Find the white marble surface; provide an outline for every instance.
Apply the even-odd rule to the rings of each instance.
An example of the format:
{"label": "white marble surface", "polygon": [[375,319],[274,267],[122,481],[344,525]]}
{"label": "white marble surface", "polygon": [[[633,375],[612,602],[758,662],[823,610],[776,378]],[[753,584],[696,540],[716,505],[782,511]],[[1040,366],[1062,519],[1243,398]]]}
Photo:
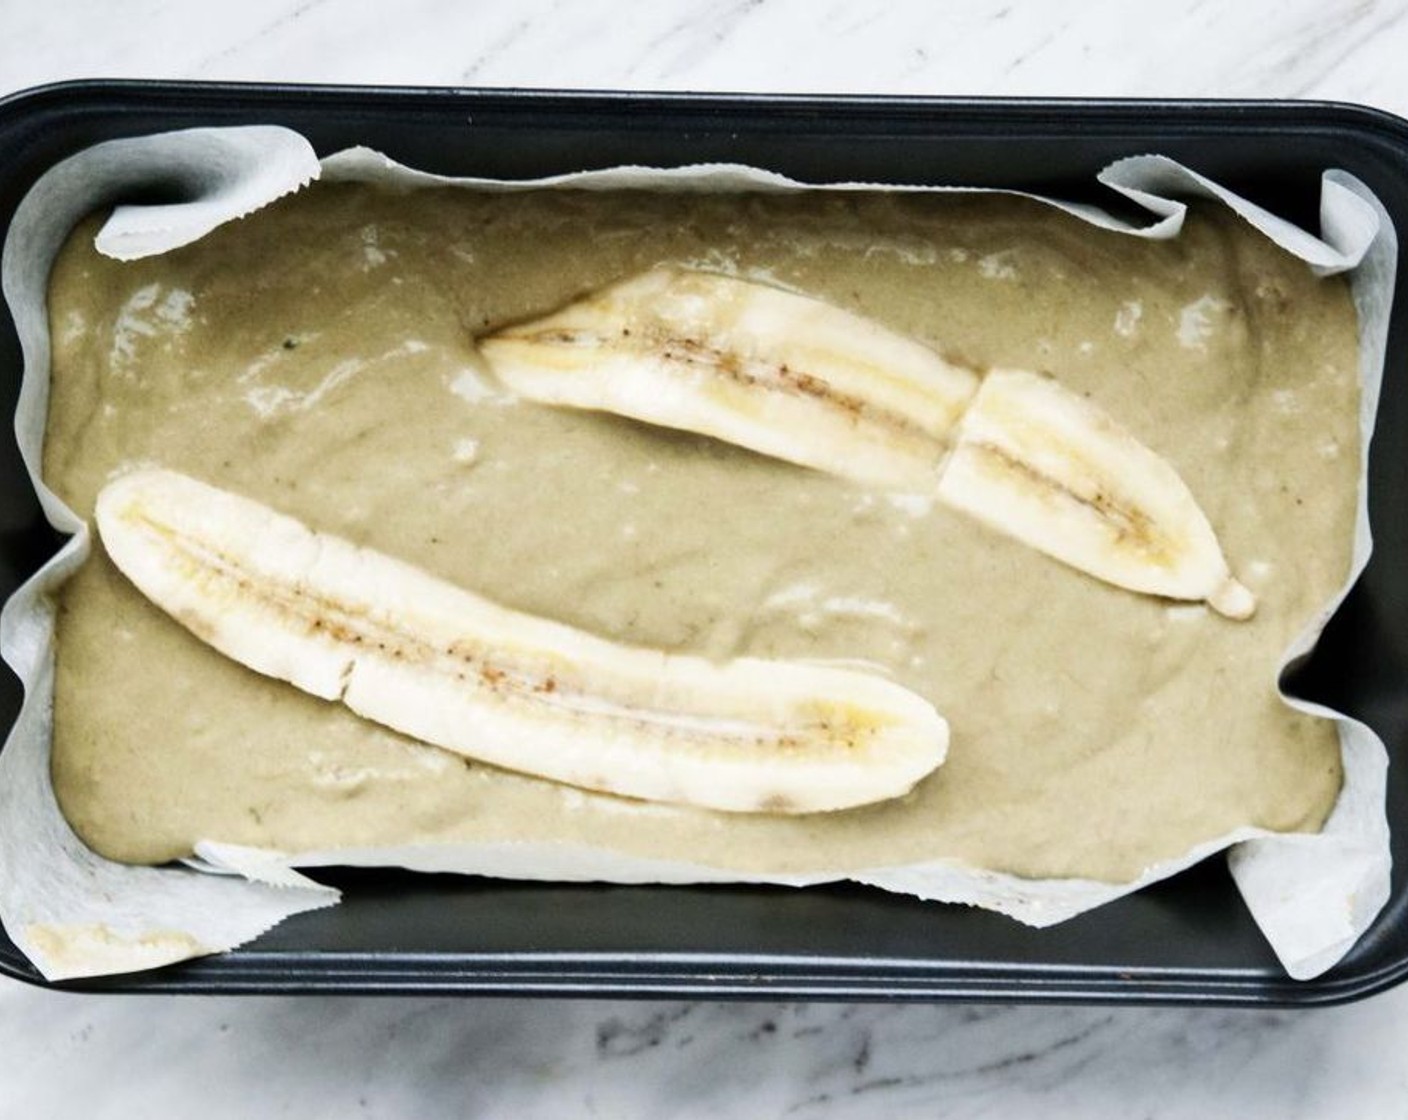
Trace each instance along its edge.
{"label": "white marble surface", "polygon": [[[0,1116],[330,1116],[860,1116],[887,1115],[1203,1118],[1351,1118],[1401,1115],[1408,1110],[1408,986],[1350,1007],[1307,1012],[388,999],[179,999],[54,995],[0,980]],[[409,0],[394,7],[365,0],[248,0],[219,8],[170,0],[0,0],[0,94],[51,80],[95,76],[725,90],[979,94],[1317,97],[1359,101],[1408,116],[1408,3],[1361,0],[1181,0],[1155,8],[1137,0],[908,2],[781,0],[669,3]]]}

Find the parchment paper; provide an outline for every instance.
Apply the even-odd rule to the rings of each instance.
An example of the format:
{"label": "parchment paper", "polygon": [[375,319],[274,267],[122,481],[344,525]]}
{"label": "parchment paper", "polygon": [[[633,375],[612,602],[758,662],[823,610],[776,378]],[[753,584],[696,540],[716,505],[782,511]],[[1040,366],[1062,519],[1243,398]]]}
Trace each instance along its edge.
{"label": "parchment paper", "polygon": [[[82,846],[57,809],[48,773],[52,715],[54,590],[88,555],[90,530],[46,488],[38,475],[48,398],[49,358],[45,297],[49,268],[70,227],[82,216],[147,184],[179,185],[190,201],[158,206],[119,206],[97,237],[98,250],[119,259],[135,259],[177,248],[318,178],[374,182],[405,189],[434,183],[501,191],[571,186],[579,189],[764,190],[948,189],[889,184],[803,184],[760,169],[717,164],[665,169],[626,167],[517,182],[445,178],[406,169],[362,147],[320,161],[303,137],[275,126],[192,130],[98,145],[54,167],[21,203],[4,247],[3,292],[18,326],[26,367],[15,424],[19,446],[46,515],[71,540],[5,606],[0,616],[0,653],[25,683],[25,704],[0,757],[0,921],[15,942],[49,980],[141,969],[235,947],[292,914],[333,904],[338,896],[294,869],[330,865],[381,865],[527,879],[672,883],[744,880],[744,876],[699,865],[643,860],[579,846],[535,844],[438,845],[282,853],[203,840],[191,867],[139,868],[103,860]],[[753,880],[800,886],[846,878],[922,898],[983,906],[1039,927],[1053,924],[1145,886],[1229,846],[1232,874],[1258,924],[1293,978],[1317,976],[1343,956],[1388,899],[1390,861],[1384,804],[1387,757],[1382,742],[1366,726],[1315,706],[1286,701],[1337,721],[1346,783],[1322,832],[1286,835],[1243,828],[1148,869],[1137,881],[1117,885],[1085,880],[1029,880],[945,862]],[[1359,317],[1365,456],[1378,398],[1394,282],[1396,238],[1386,212],[1364,185],[1340,170],[1323,174],[1319,237],[1311,235],[1164,157],[1139,155],[1108,166],[1098,179],[1152,215],[1147,225],[1130,224],[1090,206],[1040,199],[1096,226],[1147,239],[1178,236],[1186,206],[1173,195],[1211,198],[1233,210],[1322,275],[1348,271]],[[1370,556],[1365,467],[1362,463],[1351,584]],[[1286,653],[1286,661],[1310,648],[1349,585]]]}

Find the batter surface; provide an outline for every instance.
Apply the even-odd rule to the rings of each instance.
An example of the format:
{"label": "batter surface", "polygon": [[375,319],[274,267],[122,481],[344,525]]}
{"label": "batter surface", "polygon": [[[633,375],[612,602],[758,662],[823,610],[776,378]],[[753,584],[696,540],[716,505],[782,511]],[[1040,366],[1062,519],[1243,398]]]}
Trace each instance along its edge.
{"label": "batter surface", "polygon": [[[222,658],[146,601],[96,548],[60,601],[53,774],[62,809],[87,843],[113,859],[155,863],[188,854],[199,838],[286,849],[514,839],[557,840],[750,872],[841,870],[949,857],[1017,874],[1122,880],[1239,825],[1314,830],[1333,804],[1342,778],[1333,724],[1292,712],[1275,695],[1276,660],[1344,580],[1350,560],[1359,454],[1355,316],[1343,281],[1322,280],[1225,211],[1196,209],[1179,239],[1158,244],[1106,233],[1026,200],[989,197],[413,192],[319,184],[165,257],[119,264],[92,250],[97,217],[75,230],[51,278],[53,381],[44,463],[45,480],[85,518],[109,477],[133,463],[161,464],[238,492],[501,601],[617,640],[709,655],[834,658],[878,663],[935,703],[953,729],[949,760],[903,800],[800,819],[734,815],[622,800],[507,772],[411,741]],[[1244,623],[1106,586],[944,508],[893,498],[700,437],[514,401],[496,387],[472,346],[474,335],[662,262],[707,267],[780,283],[856,311],[974,365],[1045,369],[1094,400],[1178,469],[1214,525],[1234,571],[1260,598],[1256,618]]]}

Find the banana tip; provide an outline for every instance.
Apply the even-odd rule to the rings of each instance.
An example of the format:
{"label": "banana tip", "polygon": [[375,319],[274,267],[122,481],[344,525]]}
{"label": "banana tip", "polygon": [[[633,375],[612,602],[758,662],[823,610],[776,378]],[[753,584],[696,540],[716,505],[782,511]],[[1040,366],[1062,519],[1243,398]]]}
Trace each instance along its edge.
{"label": "banana tip", "polygon": [[1255,613],[1257,602],[1254,593],[1230,575],[1224,582],[1208,599],[1209,605],[1216,611],[1229,619],[1238,620],[1246,620]]}

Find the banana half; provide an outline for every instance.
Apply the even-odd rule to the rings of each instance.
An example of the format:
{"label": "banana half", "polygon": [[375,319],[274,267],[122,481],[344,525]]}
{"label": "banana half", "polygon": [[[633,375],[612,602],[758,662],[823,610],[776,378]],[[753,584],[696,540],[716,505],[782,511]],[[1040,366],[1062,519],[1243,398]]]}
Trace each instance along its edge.
{"label": "banana half", "polygon": [[519,395],[541,403],[610,412],[658,425],[709,435],[773,457],[890,489],[932,491],[954,428],[979,384],[976,376],[914,341],[824,302],[764,285],[699,271],[661,267],[594,293],[547,317],[503,329],[479,340],[480,349],[501,381]]}
{"label": "banana half", "polygon": [[199,638],[239,663],[426,743],[513,770],[618,795],[740,812],[802,813],[842,809],[900,796],[944,761],[948,726],[927,700],[877,675],[800,663],[741,658],[727,663],[619,645],[567,626],[499,606],[401,561],[310,528],[265,506],[167,470],[145,470],[113,480],[98,497],[95,517],[107,554],[140,591]]}
{"label": "banana half", "polygon": [[1045,376],[998,369],[981,376],[864,318],[807,297],[731,277],[676,268],[658,268],[590,295],[553,314],[492,333],[478,343],[494,371],[517,394],[540,403],[611,412],[660,425],[705,434],[781,459],[869,485],[930,495],[1093,577],[1138,592],[1207,604],[1230,618],[1245,619],[1255,611],[1255,596],[1232,576],[1211,526],[1176,470],[1096,407]]}
{"label": "banana half", "polygon": [[1255,596],[1233,578],[1208,520],[1175,469],[1096,407],[1047,376],[1019,370],[990,370],[961,423],[957,442],[939,481],[939,499],[1015,539],[1106,582],[1141,593],[1187,600],[1206,600],[1213,609],[1233,619],[1246,619],[1255,609]]}

